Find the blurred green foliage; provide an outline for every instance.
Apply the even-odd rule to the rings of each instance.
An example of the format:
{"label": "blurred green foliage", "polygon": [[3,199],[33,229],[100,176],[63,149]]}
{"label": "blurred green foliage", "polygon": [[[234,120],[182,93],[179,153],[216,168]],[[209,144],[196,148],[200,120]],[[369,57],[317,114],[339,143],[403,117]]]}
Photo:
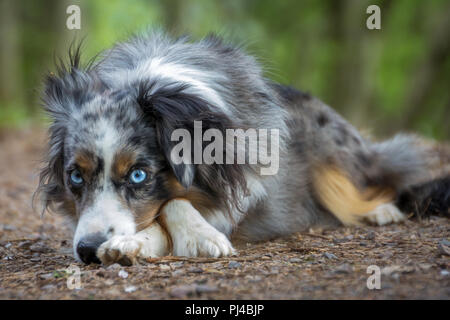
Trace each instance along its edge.
{"label": "blurred green foliage", "polygon": [[[188,33],[199,39],[211,32],[216,32],[235,43],[244,46],[249,53],[256,55],[264,66],[268,77],[280,82],[294,86],[314,94],[336,109],[358,127],[371,128],[374,134],[384,137],[398,131],[417,131],[427,136],[439,139],[450,139],[450,100],[449,91],[450,69],[450,0],[323,0],[287,1],[251,0],[247,1],[177,0],[134,1],[114,0],[77,1],[59,0],[24,1],[0,0],[0,68],[0,126],[18,126],[42,121],[39,103],[42,76],[53,69],[54,55],[63,55],[73,40],[85,37],[83,57],[87,60],[116,41],[126,39],[130,34],[152,27],[163,27],[175,35]],[[66,7],[71,4],[80,5],[82,18],[81,31],[66,29]],[[381,30],[366,29],[367,6],[375,4],[381,7]]]}

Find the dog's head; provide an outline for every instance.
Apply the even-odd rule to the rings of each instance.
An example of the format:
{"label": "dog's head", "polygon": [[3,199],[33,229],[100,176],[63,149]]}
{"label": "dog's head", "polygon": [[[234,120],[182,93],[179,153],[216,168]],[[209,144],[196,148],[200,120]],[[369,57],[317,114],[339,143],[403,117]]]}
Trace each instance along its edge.
{"label": "dog's head", "polygon": [[203,130],[214,128],[223,131],[232,125],[232,121],[205,99],[188,90],[189,85],[158,77],[154,79],[142,78],[115,88],[101,78],[95,68],[81,68],[79,61],[79,49],[70,56],[70,66],[59,66],[58,73],[47,76],[43,102],[53,122],[49,130],[49,148],[45,166],[41,173],[39,187],[36,193],[36,199],[41,200],[46,208],[65,214],[74,223],[74,254],[76,258],[88,263],[97,261],[96,251],[100,244],[112,236],[133,234],[149,225],[157,215],[160,207],[168,200],[187,190],[203,189],[203,193],[216,197],[216,203],[229,201],[231,186],[239,184],[245,186],[241,166],[210,166],[202,173],[200,166],[187,163],[173,163],[170,154],[174,144],[171,140],[173,129],[184,128],[190,132],[194,132],[194,120],[203,120]]}

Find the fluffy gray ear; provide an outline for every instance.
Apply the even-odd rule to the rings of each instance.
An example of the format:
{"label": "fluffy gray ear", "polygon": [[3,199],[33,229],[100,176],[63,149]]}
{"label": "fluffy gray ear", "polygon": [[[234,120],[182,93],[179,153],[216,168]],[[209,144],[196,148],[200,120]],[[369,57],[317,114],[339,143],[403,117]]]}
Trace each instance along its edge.
{"label": "fluffy gray ear", "polygon": [[183,187],[188,188],[193,184],[195,176],[196,170],[196,165],[192,164],[192,159],[191,155],[189,155],[191,162],[186,162],[176,163],[172,157],[172,151],[175,146],[178,142],[171,141],[171,136],[174,129],[171,124],[164,120],[156,122],[155,127],[157,132],[158,138],[158,142],[164,154],[166,159],[170,165],[175,176],[180,183]]}
{"label": "fluffy gray ear", "polygon": [[[197,177],[199,165],[193,164],[194,158],[194,144],[202,144],[202,141],[194,141],[194,121],[201,121],[202,125],[202,133],[211,128],[217,129],[225,134],[225,129],[232,127],[230,119],[223,114],[219,112],[205,100],[187,92],[188,86],[170,83],[161,86],[158,82],[148,84],[146,83],[139,85],[139,92],[137,100],[148,122],[155,127],[157,133],[159,145],[179,182],[186,188],[190,187]],[[175,163],[171,157],[171,153],[173,149],[179,142],[170,140],[175,129],[183,129],[189,132],[192,141],[189,141],[191,148],[191,154],[182,156],[190,159],[190,162]]]}
{"label": "fluffy gray ear", "polygon": [[51,72],[47,75],[44,82],[45,86],[44,93],[42,98],[45,109],[55,121],[60,120],[69,115],[73,109],[79,107],[92,98],[94,93],[100,93],[107,89],[104,84],[92,70],[94,59],[90,60],[86,65],[81,66],[81,43],[77,44],[73,43],[69,48],[67,64],[60,57],[56,62],[56,73]]}
{"label": "fluffy gray ear", "polygon": [[[174,130],[182,128],[188,130],[193,138],[193,126],[194,122],[199,116],[199,100],[195,101],[194,97],[183,92],[185,86],[175,85],[171,84],[163,87],[156,88],[156,84],[150,84],[142,83],[139,87],[139,91],[137,101],[143,111],[146,121],[155,128],[159,145],[176,178],[185,188],[189,188],[193,184],[197,167],[192,162],[184,161],[180,163],[173,160],[171,154],[173,149],[178,142],[171,140],[172,134]],[[193,160],[193,150],[191,150],[191,154],[182,156]]]}
{"label": "fluffy gray ear", "polygon": [[70,47],[68,63],[64,63],[61,58],[56,64],[56,73],[49,73],[45,79],[45,86],[42,98],[43,105],[45,110],[51,118],[52,123],[49,129],[49,148],[47,152],[44,167],[41,171],[40,176],[39,185],[33,197],[33,205],[42,204],[42,212],[57,203],[63,201],[64,191],[64,144],[66,133],[67,121],[70,120],[72,112],[75,108],[80,108],[85,102],[93,97],[94,93],[104,89],[102,83],[92,75],[94,74],[89,71],[89,64],[82,70],[80,64],[80,45]]}
{"label": "fluffy gray ear", "polygon": [[53,208],[55,204],[62,202],[64,199],[65,192],[64,183],[64,151],[65,129],[64,127],[54,123],[50,129],[50,134],[49,147],[45,161],[45,164],[40,173],[39,180],[39,184],[37,189],[33,196],[33,208],[38,208],[42,215],[47,208]]}

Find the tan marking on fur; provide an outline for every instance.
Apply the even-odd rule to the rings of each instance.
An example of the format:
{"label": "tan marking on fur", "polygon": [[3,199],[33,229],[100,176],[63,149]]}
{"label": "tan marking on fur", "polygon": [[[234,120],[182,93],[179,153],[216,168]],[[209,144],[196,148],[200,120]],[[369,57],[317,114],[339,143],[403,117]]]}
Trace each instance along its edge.
{"label": "tan marking on fur", "polygon": [[180,198],[185,199],[191,203],[194,207],[196,209],[203,214],[206,214],[214,208],[216,207],[216,202],[209,195],[202,191],[194,187],[190,187],[189,189],[185,189],[178,181],[173,175],[168,178],[167,183],[167,187],[170,191],[172,195],[171,199],[172,198]]}
{"label": "tan marking on fur", "polygon": [[138,231],[142,230],[146,228],[153,223],[154,220],[160,210],[161,207],[164,202],[153,202],[145,207],[139,208],[136,211],[136,223],[137,229]]}
{"label": "tan marking on fur", "polygon": [[142,209],[137,212],[136,222],[137,230],[138,232],[148,228],[151,224],[155,223],[159,223],[163,230],[167,239],[168,239],[170,252],[171,252],[173,247],[172,244],[172,240],[167,230],[164,218],[158,213],[162,212],[162,209],[167,202],[162,202],[154,203]]}
{"label": "tan marking on fur", "polygon": [[113,162],[112,171],[112,177],[119,179],[125,177],[136,160],[136,155],[134,152],[126,151],[127,152],[122,152],[115,155]]}
{"label": "tan marking on fur", "polygon": [[75,202],[71,199],[65,199],[59,206],[57,210],[55,211],[60,212],[74,219],[77,217],[77,212]]}
{"label": "tan marking on fur", "polygon": [[[162,214],[158,216],[157,221],[161,227],[165,234],[168,241],[169,252],[172,254],[173,252],[173,242],[171,237],[168,231],[167,225],[166,218],[164,214]],[[162,208],[161,206],[161,211],[164,206],[164,204]]]}
{"label": "tan marking on fur", "polygon": [[96,160],[93,158],[91,153],[84,151],[80,151],[75,154],[75,161],[76,163],[84,174],[89,175],[93,173],[96,168],[97,164]]}
{"label": "tan marking on fur", "polygon": [[370,187],[361,192],[347,176],[344,172],[334,167],[326,166],[316,168],[313,172],[313,185],[316,193],[321,203],[341,221],[345,225],[361,225],[365,214],[369,213],[382,204],[388,203],[393,201],[395,194],[391,189]]}

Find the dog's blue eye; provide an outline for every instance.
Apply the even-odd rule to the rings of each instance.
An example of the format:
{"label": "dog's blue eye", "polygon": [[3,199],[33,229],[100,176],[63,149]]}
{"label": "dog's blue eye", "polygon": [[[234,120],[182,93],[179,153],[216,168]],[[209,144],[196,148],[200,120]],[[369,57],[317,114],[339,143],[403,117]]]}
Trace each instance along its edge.
{"label": "dog's blue eye", "polygon": [[141,183],[146,180],[147,174],[144,170],[140,169],[136,169],[132,171],[129,178],[131,183],[137,184]]}
{"label": "dog's blue eye", "polygon": [[79,170],[73,170],[70,175],[70,179],[73,184],[76,185],[81,185],[83,183],[83,179],[81,174]]}

